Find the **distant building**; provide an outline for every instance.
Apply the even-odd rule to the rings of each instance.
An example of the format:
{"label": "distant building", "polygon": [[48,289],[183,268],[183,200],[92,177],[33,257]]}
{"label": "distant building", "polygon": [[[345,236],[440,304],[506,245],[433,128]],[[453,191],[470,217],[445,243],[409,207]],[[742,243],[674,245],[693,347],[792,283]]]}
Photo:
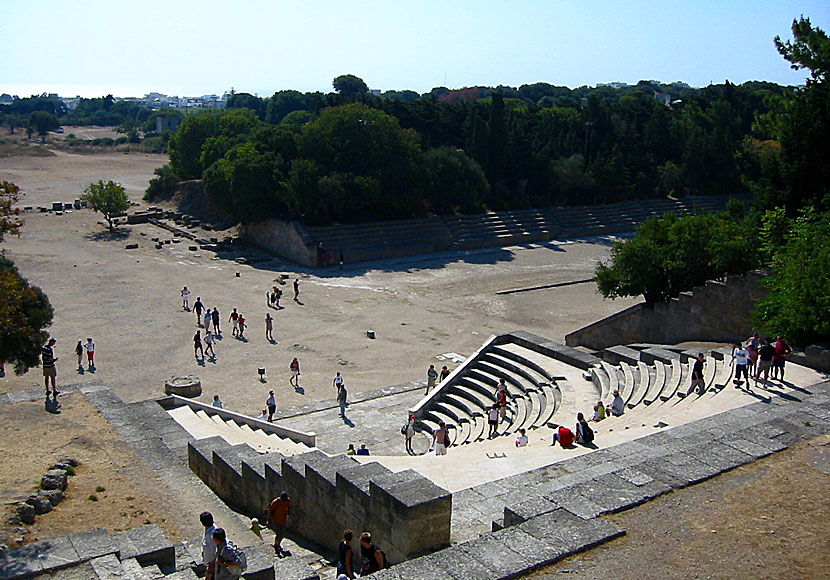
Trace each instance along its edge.
{"label": "distant building", "polygon": [[178,128],[182,120],[180,116],[158,116],[156,119],[156,132],[160,134],[165,131],[176,131]]}
{"label": "distant building", "polygon": [[656,91],[653,94],[655,99],[661,102],[667,106],[671,106],[671,95]]}

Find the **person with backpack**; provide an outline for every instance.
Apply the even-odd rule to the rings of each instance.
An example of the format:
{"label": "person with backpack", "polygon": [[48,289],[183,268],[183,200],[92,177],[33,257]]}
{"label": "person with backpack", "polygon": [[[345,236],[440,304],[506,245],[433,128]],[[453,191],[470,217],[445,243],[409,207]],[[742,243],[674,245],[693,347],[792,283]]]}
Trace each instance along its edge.
{"label": "person with backpack", "polygon": [[353,539],[353,533],[351,529],[346,529],[343,534],[343,538],[338,547],[339,555],[337,566],[337,571],[338,575],[344,575],[350,579],[355,579],[354,568],[354,555],[351,543]]}
{"label": "person with backpack", "polygon": [[363,576],[373,573],[388,567],[388,564],[385,553],[373,544],[371,533],[363,532],[360,538],[360,545],[362,564],[360,574]]}
{"label": "person with backpack", "polygon": [[213,516],[210,512],[206,511],[200,514],[200,523],[205,527],[205,532],[202,541],[202,550],[203,562],[206,568],[205,575],[205,580],[213,580],[215,572],[215,565],[217,546],[213,539],[213,533],[216,529]]}
{"label": "person with backpack", "polygon": [[215,571],[214,580],[232,580],[241,577],[247,568],[247,559],[245,553],[228,539],[224,528],[216,528],[213,532],[213,539],[216,545],[216,550]]}
{"label": "person with backpack", "polygon": [[447,451],[446,450],[449,444],[447,428],[444,422],[440,420],[439,427],[433,434],[433,444],[435,451],[435,455],[446,455]]}
{"label": "person with backpack", "polygon": [[575,431],[577,443],[588,446],[594,441],[594,432],[588,424],[584,417],[583,413],[579,412],[577,415],[577,421]]}
{"label": "person with backpack", "polygon": [[415,434],[415,415],[410,413],[406,422],[401,429],[401,434],[405,436],[405,448],[408,453],[413,453],[412,444],[412,440]]}

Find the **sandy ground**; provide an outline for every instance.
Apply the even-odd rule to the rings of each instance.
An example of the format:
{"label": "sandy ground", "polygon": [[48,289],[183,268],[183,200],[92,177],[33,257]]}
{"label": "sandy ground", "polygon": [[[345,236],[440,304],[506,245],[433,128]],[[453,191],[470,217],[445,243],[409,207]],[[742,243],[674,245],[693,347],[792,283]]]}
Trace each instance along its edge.
{"label": "sandy ground", "polygon": [[[0,454],[4,459],[4,467],[0,472],[0,496],[3,502],[0,526],[12,543],[21,536],[6,522],[13,511],[12,503],[22,500],[37,491],[42,474],[63,457],[72,457],[80,461],[75,476],[70,477],[65,500],[49,513],[39,516],[23,538],[26,543],[99,527],[118,531],[153,523],[162,527],[170,540],[183,540],[198,535],[198,525],[191,514],[166,498],[160,481],[81,394],[62,396],[60,414],[45,413],[43,401],[14,403],[0,406]],[[97,501],[89,500],[90,495],[96,495]]]}
{"label": "sandy ground", "polygon": [[[394,261],[314,273],[286,268],[243,266],[204,251],[189,252],[185,243],[166,245],[163,250],[153,249],[150,237],[171,235],[149,224],[123,228],[115,239],[109,237],[90,210],[62,215],[27,213],[22,237],[6,239],[5,248],[25,277],[45,290],[56,310],[52,333],[57,339],[59,381],[74,382],[93,379],[104,383],[129,402],[162,395],[163,381],[175,374],[197,374],[203,379],[205,401],[220,393],[227,409],[257,414],[272,387],[282,408],[333,396],[331,381],[336,370],[342,372],[352,393],[423,378],[429,363],[444,364],[435,357],[447,353],[470,354],[491,334],[523,328],[560,341],[566,332],[633,304],[634,300],[604,301],[589,283],[497,297],[496,290],[589,278],[597,260],[608,255],[610,241],[582,242],[535,248],[502,248],[438,257]],[[87,182],[101,178],[119,180],[137,200],[163,157],[137,154],[75,155],[58,151],[55,157],[37,158],[28,157],[0,159],[0,178],[15,181],[25,193],[21,205],[47,205],[53,200],[74,200]],[[209,307],[219,306],[225,338],[216,345],[217,360],[200,363],[193,358],[192,337],[197,328],[195,314],[182,311],[179,291],[185,285]],[[273,312],[276,345],[264,339],[265,292],[281,272],[301,277],[301,304],[284,299],[284,309]],[[77,341],[89,336],[95,338],[97,373],[78,376],[73,351]],[[0,391],[16,391],[41,383],[39,368],[22,377],[8,376],[0,381]],[[245,314],[249,324],[246,343],[231,337],[228,315],[233,307]],[[297,355],[303,368],[299,392],[288,385],[288,364]],[[268,385],[258,382],[257,367],[266,366]],[[139,250],[124,250],[128,242],[139,242]],[[376,330],[377,340],[367,339],[366,329]]]}
{"label": "sandy ground", "polygon": [[750,580],[769,579],[814,580],[830,577],[830,539],[827,523],[830,513],[830,435],[825,435],[705,482],[668,495],[609,518],[628,532],[625,536],[583,554],[571,557],[541,572],[527,576],[536,580],[577,577],[584,580],[662,579],[711,579]]}

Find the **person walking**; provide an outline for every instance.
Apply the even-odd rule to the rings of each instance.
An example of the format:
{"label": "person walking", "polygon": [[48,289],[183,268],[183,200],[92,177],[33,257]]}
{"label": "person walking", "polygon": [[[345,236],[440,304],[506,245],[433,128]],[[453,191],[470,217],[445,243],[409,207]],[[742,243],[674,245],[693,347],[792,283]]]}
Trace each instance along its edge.
{"label": "person walking", "polygon": [[215,359],[216,357],[213,345],[215,341],[215,336],[211,331],[207,331],[204,338],[205,347],[204,352],[207,353],[209,352],[212,359]]}
{"label": "person walking", "polygon": [[212,321],[212,314],[209,308],[206,308],[204,313],[203,320],[204,327],[207,331],[209,329]]}
{"label": "person walking", "polygon": [[340,409],[340,417],[345,419],[345,414],[347,403],[347,390],[344,384],[342,382],[337,391],[337,399]]}
{"label": "person walking", "polygon": [[703,371],[705,359],[704,353],[700,352],[693,366],[690,386],[685,395],[687,396],[696,390],[699,395],[703,394],[705,386]]}
{"label": "person walking", "polygon": [[83,343],[80,339],[75,347],[75,352],[77,356],[78,368],[79,373],[83,373],[83,366],[82,359],[84,351]]}
{"label": "person walking", "polygon": [[402,429],[402,433],[405,437],[405,448],[408,453],[414,453],[412,446],[412,440],[415,434],[415,414],[410,413],[406,422]]}
{"label": "person walking", "polygon": [[299,387],[300,365],[298,360],[295,356],[290,364],[291,377],[288,382],[297,389]]}
{"label": "person walking", "polygon": [[238,323],[237,325],[239,315],[236,308],[233,308],[232,313],[230,314],[228,322],[232,322],[232,336],[236,336],[238,332]]}
{"label": "person walking", "polygon": [[769,372],[772,365],[773,358],[775,354],[775,348],[770,343],[769,338],[765,338],[762,345],[759,349],[758,359],[759,357],[758,366],[755,375],[755,387],[757,388],[759,379],[763,374],[763,387],[766,389],[769,376]]}
{"label": "person walking", "polygon": [[439,424],[439,428],[433,433],[433,443],[435,450],[435,455],[446,455],[447,453],[446,449],[448,445],[448,434],[445,423],[442,420]]}
{"label": "person walking", "polygon": [[361,576],[365,576],[384,569],[386,565],[386,559],[383,551],[377,548],[372,542],[372,537],[370,532],[365,532],[361,534],[360,542],[362,567],[361,565]]}
{"label": "person walking", "polygon": [[429,393],[431,389],[435,387],[438,376],[438,372],[435,369],[434,365],[430,365],[427,374],[427,383],[425,395]]}
{"label": "person walking", "polygon": [[52,397],[57,401],[57,395],[61,393],[56,386],[56,380],[57,372],[55,363],[59,360],[54,353],[54,347],[56,343],[56,339],[50,338],[46,345],[43,346],[41,355],[46,394],[47,400],[50,394],[49,385],[51,381],[52,388]]}
{"label": "person walking", "polygon": [[775,380],[779,379],[779,370],[780,372],[780,381],[784,381],[785,360],[787,355],[791,354],[793,351],[786,341],[780,335],[776,337],[775,352],[772,362],[772,378]]}
{"label": "person walking", "polygon": [[488,439],[498,435],[497,428],[498,428],[499,420],[500,413],[498,403],[492,405],[488,412],[488,428],[489,426]]}
{"label": "person walking", "polygon": [[200,521],[205,530],[202,540],[202,557],[206,570],[205,580],[213,580],[215,572],[215,565],[217,545],[213,540],[213,533],[216,529],[213,516],[210,512],[206,511],[200,514]]}
{"label": "person walking", "polygon": [[351,544],[353,537],[353,533],[351,529],[346,529],[343,534],[343,540],[340,542],[338,550],[339,554],[337,568],[337,575],[345,575],[348,579],[353,580],[355,577],[353,564],[354,560],[353,550]]}
{"label": "person walking", "polygon": [[201,325],[202,321],[202,311],[204,307],[200,297],[196,297],[198,298],[194,304],[194,310],[196,314],[197,321],[197,325]]}
{"label": "person walking", "polygon": [[273,390],[269,390],[269,395],[266,401],[266,405],[268,410],[267,422],[273,422],[273,417],[277,409],[277,405],[274,392]]}
{"label": "person walking", "polygon": [[242,314],[240,313],[237,320],[238,334],[238,338],[244,338],[244,330],[246,326],[246,321]]}
{"label": "person walking", "polygon": [[212,314],[213,330],[215,334],[221,336],[220,323],[220,314],[217,307],[214,307]]}
{"label": "person walking", "polygon": [[267,340],[275,342],[273,336],[273,318],[268,311],[265,318],[265,336]]}
{"label": "person walking", "polygon": [[214,395],[213,399],[212,406],[221,409],[223,409],[223,403],[220,399],[219,395],[217,394],[218,395]]}
{"label": "person walking", "polygon": [[193,337],[194,347],[194,356],[198,361],[200,357],[199,355],[201,352],[201,359],[204,359],[204,352],[201,337],[201,331],[197,330]]}
{"label": "person walking", "polygon": [[508,390],[505,389],[498,392],[497,401],[498,408],[499,412],[499,423],[505,422],[507,405],[508,394]]}
{"label": "person walking", "polygon": [[86,349],[88,362],[88,370],[93,371],[95,368],[94,358],[95,350],[95,346],[92,338],[88,337],[84,347]]}
{"label": "person walking", "polygon": [[[224,529],[217,527],[213,532],[213,538],[216,545],[216,554],[214,580],[229,580],[241,577],[244,572],[245,566],[240,557],[240,550],[228,540]],[[230,569],[239,567],[238,571],[231,572]]]}
{"label": "person walking", "polygon": [[442,366],[439,377],[439,383],[443,382],[448,376],[449,376],[450,372],[447,366]]}
{"label": "person walking", "polygon": [[189,300],[190,292],[186,285],[181,291],[182,304],[182,308],[186,311],[190,311],[189,304]]}
{"label": "person walking", "polygon": [[740,342],[734,345],[732,355],[732,359],[731,363],[735,365],[735,387],[739,388],[742,383],[741,378],[742,374],[747,384],[747,388],[749,388],[749,376],[748,372],[749,364],[749,353]]}
{"label": "person walking", "polygon": [[288,518],[290,517],[291,503],[287,492],[283,491],[278,497],[273,500],[266,510],[268,521],[275,535],[273,547],[276,555],[282,555],[281,541],[284,539]]}
{"label": "person walking", "polygon": [[749,353],[749,359],[750,371],[753,376],[756,374],[757,365],[759,350],[761,346],[761,341],[758,332],[754,332],[752,336],[745,342],[746,347]]}
{"label": "person walking", "polygon": [[298,278],[295,278],[293,285],[294,296],[293,299],[294,301],[298,301],[299,295],[299,282]]}

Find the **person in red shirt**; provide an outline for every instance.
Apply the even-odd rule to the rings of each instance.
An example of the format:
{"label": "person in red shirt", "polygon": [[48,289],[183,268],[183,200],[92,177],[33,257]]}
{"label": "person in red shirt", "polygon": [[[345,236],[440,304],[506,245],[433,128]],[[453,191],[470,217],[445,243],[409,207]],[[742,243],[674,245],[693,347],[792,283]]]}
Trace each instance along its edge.
{"label": "person in red shirt", "polygon": [[557,441],[560,443],[563,448],[569,447],[573,446],[575,438],[573,433],[568,427],[560,426],[557,432],[554,433],[552,445],[555,445]]}
{"label": "person in red shirt", "polygon": [[275,552],[278,556],[282,554],[281,542],[285,535],[287,524],[291,509],[291,502],[287,493],[284,490],[280,495],[271,502],[266,511],[271,528],[275,533],[274,543],[273,547]]}
{"label": "person in red shirt", "polygon": [[793,351],[788,344],[781,336],[776,336],[775,353],[772,362],[772,377],[774,380],[779,379],[779,370],[780,372],[780,380],[784,382],[784,373],[785,357]]}

